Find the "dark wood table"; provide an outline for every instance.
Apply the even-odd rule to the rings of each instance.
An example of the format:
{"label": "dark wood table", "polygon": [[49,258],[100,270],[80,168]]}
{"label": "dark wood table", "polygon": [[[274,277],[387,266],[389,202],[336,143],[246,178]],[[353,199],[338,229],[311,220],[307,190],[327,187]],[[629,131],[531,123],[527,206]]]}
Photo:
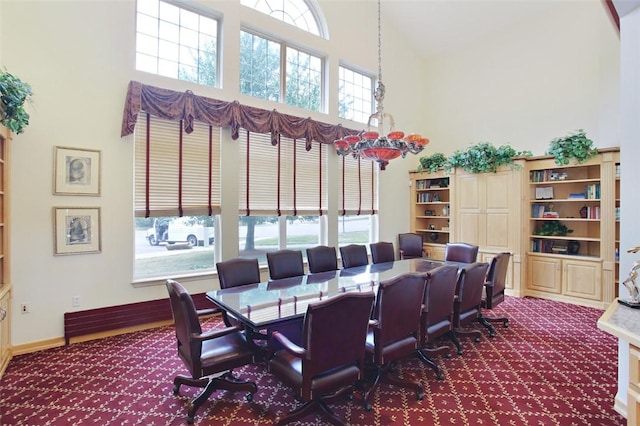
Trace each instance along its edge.
{"label": "dark wood table", "polygon": [[442,261],[423,259],[409,259],[338,270],[264,282],[232,288],[207,292],[206,297],[243,323],[246,328],[254,332],[287,328],[287,324],[300,324],[309,303],[327,299],[344,292],[353,291],[376,291],[379,282],[404,273],[426,272],[444,264]]}

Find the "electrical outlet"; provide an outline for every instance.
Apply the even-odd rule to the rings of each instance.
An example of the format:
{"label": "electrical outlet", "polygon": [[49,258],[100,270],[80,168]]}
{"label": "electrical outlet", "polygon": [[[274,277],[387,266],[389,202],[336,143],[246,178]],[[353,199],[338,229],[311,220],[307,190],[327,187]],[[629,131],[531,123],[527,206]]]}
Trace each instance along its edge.
{"label": "electrical outlet", "polygon": [[81,305],[81,303],[80,296],[73,296],[72,299],[72,307],[80,307]]}
{"label": "electrical outlet", "polygon": [[21,305],[21,313],[24,314],[30,313],[30,308],[28,304],[24,303],[22,304]]}

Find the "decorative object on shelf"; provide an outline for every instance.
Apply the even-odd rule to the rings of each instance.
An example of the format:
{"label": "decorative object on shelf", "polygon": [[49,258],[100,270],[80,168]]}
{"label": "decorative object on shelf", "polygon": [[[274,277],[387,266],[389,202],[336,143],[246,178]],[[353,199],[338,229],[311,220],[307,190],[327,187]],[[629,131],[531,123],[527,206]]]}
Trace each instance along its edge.
{"label": "decorative object on shelf", "polygon": [[580,247],[580,242],[576,240],[570,240],[567,244],[567,253],[570,255],[576,255],[579,253]]}
{"label": "decorative object on shelf", "polygon": [[598,151],[594,146],[592,140],[586,137],[586,133],[582,128],[573,133],[552,140],[549,147],[546,152],[547,155],[553,155],[555,159],[555,163],[560,166],[568,165],[573,158],[576,164],[583,163],[589,159],[597,155]]}
{"label": "decorative object on shelf", "polygon": [[419,158],[419,163],[418,171],[423,172],[434,173],[441,169],[444,169],[447,164],[447,157],[442,153],[435,153],[430,156],[424,156]]}
{"label": "decorative object on shelf", "polygon": [[54,194],[59,195],[83,195],[100,196],[101,153],[99,150],[81,149],[55,146],[54,165]]}
{"label": "decorative object on shelf", "polygon": [[580,218],[587,218],[588,211],[588,207],[586,205],[582,207],[579,212],[580,216]]}
{"label": "decorative object on shelf", "polygon": [[448,206],[444,206],[442,209],[442,216],[449,216],[449,208]]}
{"label": "decorative object on shelf", "polygon": [[435,216],[435,211],[433,210],[427,209],[426,211],[425,209],[424,215],[427,216]]}
{"label": "decorative object on shelf", "polygon": [[[400,156],[405,157],[407,153],[419,154],[430,141],[417,134],[411,134],[407,136],[401,131],[394,130],[395,121],[392,115],[384,112],[383,102],[386,88],[382,82],[381,51],[381,2],[378,0],[378,82],[374,97],[376,101],[376,112],[369,117],[366,131],[334,141],[334,146],[339,155],[345,155],[352,154],[353,156],[378,162],[381,170],[385,169],[389,161]],[[385,137],[384,126],[385,119],[389,124],[389,132]],[[374,120],[378,131],[372,131],[371,127]]]}
{"label": "decorative object on shelf", "polygon": [[31,101],[32,90],[30,85],[22,81],[17,77],[10,73],[5,69],[0,74],[0,123],[10,129],[13,133],[18,134],[22,133],[29,123],[29,115],[24,108],[24,104]]}
{"label": "decorative object on shelf", "polygon": [[84,253],[100,253],[101,249],[100,222],[100,207],[54,207],[54,229],[55,233],[54,250],[55,255],[77,254]]}
{"label": "decorative object on shelf", "polygon": [[557,220],[553,220],[544,222],[539,231],[535,233],[535,235],[544,236],[565,236],[568,234],[573,232],[573,230],[568,228],[561,222]]}
{"label": "decorative object on shelf", "polygon": [[429,234],[429,238],[432,242],[436,242],[438,240],[439,236],[439,234],[437,233],[431,233]]}
{"label": "decorative object on shelf", "polygon": [[427,227],[431,230],[435,230],[436,229],[434,224],[431,224]]}
{"label": "decorative object on shelf", "polygon": [[514,163],[514,158],[533,155],[530,151],[517,151],[508,145],[503,145],[497,148],[490,143],[486,142],[482,142],[471,146],[465,150],[459,150],[454,152],[449,158],[445,169],[449,170],[452,168],[461,168],[471,173],[486,173],[491,172],[495,173],[500,166],[507,165],[511,165],[512,169],[518,169],[521,167]]}

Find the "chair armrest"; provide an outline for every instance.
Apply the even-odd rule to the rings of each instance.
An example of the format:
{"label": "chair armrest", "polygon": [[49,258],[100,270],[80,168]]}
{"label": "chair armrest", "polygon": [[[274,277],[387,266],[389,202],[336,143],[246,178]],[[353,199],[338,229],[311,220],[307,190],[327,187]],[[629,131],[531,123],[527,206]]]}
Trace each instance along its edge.
{"label": "chair armrest", "polygon": [[241,326],[233,326],[222,329],[213,330],[198,334],[192,334],[190,339],[197,341],[204,341],[214,339],[220,337],[237,332],[243,331]]}
{"label": "chair armrest", "polygon": [[293,355],[301,358],[305,356],[308,350],[297,345],[292,342],[283,334],[277,331],[272,332],[272,337],[282,344],[285,350]]}
{"label": "chair armrest", "polygon": [[199,317],[207,315],[211,315],[225,312],[224,310],[218,307],[214,308],[210,308],[198,310],[196,312],[198,316]]}

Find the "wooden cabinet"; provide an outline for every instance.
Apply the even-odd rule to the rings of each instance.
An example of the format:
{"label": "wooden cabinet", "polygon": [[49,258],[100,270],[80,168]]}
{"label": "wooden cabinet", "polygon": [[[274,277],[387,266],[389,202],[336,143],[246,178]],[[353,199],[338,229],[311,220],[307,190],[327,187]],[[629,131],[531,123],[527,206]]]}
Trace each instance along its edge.
{"label": "wooden cabinet", "polygon": [[514,167],[503,167],[495,173],[485,173],[475,174],[457,170],[455,177],[455,200],[452,206],[454,222],[454,232],[456,241],[479,245],[479,260],[488,261],[497,253],[505,251],[512,253],[507,278],[508,294],[519,296],[521,292],[520,288],[522,232],[521,220],[522,188],[526,172],[523,160],[516,160]]}
{"label": "wooden cabinet", "polygon": [[11,338],[10,334],[11,314],[11,285],[9,271],[9,249],[8,186],[9,170],[8,153],[10,136],[10,132],[4,127],[0,125],[0,377],[2,376],[11,358]]}
{"label": "wooden cabinet", "polygon": [[619,227],[615,220],[615,207],[619,192],[619,182],[615,177],[616,161],[619,165],[619,153],[616,149],[600,150],[598,155],[584,163],[558,167],[552,157],[541,157],[527,162],[529,174],[528,213],[528,253],[526,295],[545,297],[600,308],[606,307],[615,298],[616,256],[616,233]]}
{"label": "wooden cabinet", "polygon": [[631,343],[629,346],[629,384],[627,392],[627,425],[637,425],[640,420],[640,349]]}
{"label": "wooden cabinet", "polygon": [[428,257],[436,259],[444,259],[444,245],[451,240],[451,203],[453,191],[451,176],[442,171],[435,173],[410,172],[412,194],[411,217],[411,232],[420,233],[423,237],[424,247]]}
{"label": "wooden cabinet", "polygon": [[619,286],[621,281],[620,270],[620,264],[619,260],[622,249],[620,246],[620,171],[620,163],[619,152],[616,154],[614,159],[615,163],[615,201],[614,218],[615,222],[614,241],[614,298],[619,297]]}

